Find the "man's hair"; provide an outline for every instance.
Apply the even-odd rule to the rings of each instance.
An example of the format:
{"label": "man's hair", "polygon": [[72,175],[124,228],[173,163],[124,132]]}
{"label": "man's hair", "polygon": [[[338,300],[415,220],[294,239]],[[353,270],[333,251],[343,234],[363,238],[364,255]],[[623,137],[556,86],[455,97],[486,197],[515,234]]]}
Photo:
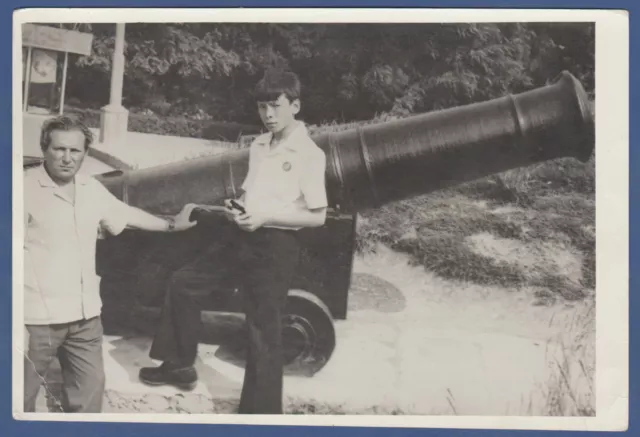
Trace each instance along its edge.
{"label": "man's hair", "polygon": [[81,131],[84,136],[85,140],[84,142],[85,150],[87,150],[93,141],[94,137],[91,131],[83,122],[79,117],[67,115],[63,115],[48,120],[44,123],[41,131],[40,144],[41,148],[43,151],[47,150],[51,142],[51,135],[53,131],[68,131],[77,130]]}
{"label": "man's hair", "polygon": [[256,101],[261,102],[276,101],[283,93],[290,102],[300,98],[301,92],[301,85],[298,76],[294,73],[290,71],[286,71],[275,69],[267,71],[262,79],[257,83],[255,90],[255,97]]}

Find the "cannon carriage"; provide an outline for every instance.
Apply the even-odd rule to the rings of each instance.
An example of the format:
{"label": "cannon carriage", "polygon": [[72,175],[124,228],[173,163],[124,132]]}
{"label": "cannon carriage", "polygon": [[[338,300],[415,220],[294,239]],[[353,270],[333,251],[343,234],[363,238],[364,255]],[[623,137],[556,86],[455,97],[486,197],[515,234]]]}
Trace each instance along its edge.
{"label": "cannon carriage", "polygon": [[[314,374],[328,362],[336,345],[334,321],[346,319],[358,212],[396,201],[446,188],[505,171],[563,157],[587,161],[593,153],[595,140],[594,118],[589,100],[580,83],[569,73],[563,72],[552,84],[537,89],[488,101],[414,116],[399,120],[314,136],[314,140],[327,156],[326,183],[329,205],[325,226],[299,231],[303,248],[296,275],[289,293],[283,327],[287,370],[304,369],[305,374]],[[185,232],[165,234],[128,230],[119,236],[106,238],[98,243],[97,265],[106,312],[122,310],[134,318],[140,308],[161,308],[167,281],[173,271],[204,249],[220,230],[216,225],[219,215],[200,213],[197,226]],[[187,203],[221,206],[224,199],[237,197],[248,166],[248,149],[243,148],[218,155],[140,170],[116,171],[96,176],[114,195],[129,204],[159,215],[174,215]],[[224,292],[215,294],[204,311],[241,314],[238,286],[231,279]],[[217,268],[225,269],[223,253]]]}

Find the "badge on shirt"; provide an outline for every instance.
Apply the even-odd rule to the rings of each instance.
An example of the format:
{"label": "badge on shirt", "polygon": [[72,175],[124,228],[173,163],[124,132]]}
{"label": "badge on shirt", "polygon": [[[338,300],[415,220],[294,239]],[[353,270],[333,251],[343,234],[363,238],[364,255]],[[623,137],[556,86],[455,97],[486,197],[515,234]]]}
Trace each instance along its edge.
{"label": "badge on shirt", "polygon": [[291,168],[291,163],[287,161],[285,162],[284,162],[282,167],[285,172],[288,172]]}

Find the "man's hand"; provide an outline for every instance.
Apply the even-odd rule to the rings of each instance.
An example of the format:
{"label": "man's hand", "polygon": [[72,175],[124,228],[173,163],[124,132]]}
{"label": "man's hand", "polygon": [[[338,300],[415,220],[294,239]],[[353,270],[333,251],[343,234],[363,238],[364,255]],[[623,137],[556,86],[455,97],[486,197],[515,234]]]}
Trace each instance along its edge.
{"label": "man's hand", "polygon": [[252,232],[258,229],[263,226],[266,222],[266,217],[256,214],[246,213],[235,216],[235,221],[240,228],[245,231]]}
{"label": "man's hand", "polygon": [[181,211],[174,218],[175,222],[175,226],[174,231],[181,231],[186,230],[196,225],[198,223],[195,221],[190,221],[189,217],[190,217],[191,213],[198,205],[189,203],[185,205]]}

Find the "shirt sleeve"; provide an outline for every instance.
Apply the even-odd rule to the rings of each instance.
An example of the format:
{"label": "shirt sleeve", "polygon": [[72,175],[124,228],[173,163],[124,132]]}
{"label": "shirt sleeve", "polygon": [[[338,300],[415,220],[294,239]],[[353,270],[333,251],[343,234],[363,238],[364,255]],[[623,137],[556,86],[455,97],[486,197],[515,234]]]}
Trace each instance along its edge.
{"label": "shirt sleeve", "polygon": [[252,185],[255,178],[255,172],[256,174],[255,166],[256,168],[255,161],[255,145],[252,144],[250,147],[248,169],[247,174],[243,183],[241,186],[241,189],[246,192],[251,185]]}
{"label": "shirt sleeve", "polygon": [[26,241],[30,225],[33,219],[31,212],[31,203],[35,197],[36,199],[38,195],[34,195],[35,190],[33,190],[30,179],[25,174],[23,181],[24,192],[23,199],[23,226],[24,224],[23,232],[24,240]]}
{"label": "shirt sleeve", "polygon": [[305,170],[302,174],[301,179],[301,190],[308,208],[313,209],[326,207],[328,206],[325,183],[326,159],[325,153],[321,150],[317,148],[317,152],[310,154],[305,166]]}
{"label": "shirt sleeve", "polygon": [[101,208],[101,216],[100,227],[102,231],[106,231],[113,235],[118,235],[125,229],[128,223],[129,219],[130,210],[129,206],[117,198],[99,182],[95,180],[97,194],[96,199]]}

